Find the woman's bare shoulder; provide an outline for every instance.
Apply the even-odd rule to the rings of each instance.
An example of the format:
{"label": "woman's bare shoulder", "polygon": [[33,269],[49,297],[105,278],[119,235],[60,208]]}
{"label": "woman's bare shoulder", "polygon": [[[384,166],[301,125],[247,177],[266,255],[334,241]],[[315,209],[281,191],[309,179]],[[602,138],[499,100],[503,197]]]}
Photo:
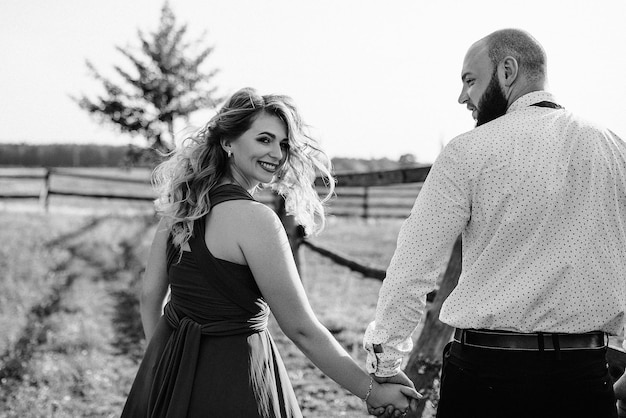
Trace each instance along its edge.
{"label": "woman's bare shoulder", "polygon": [[268,219],[278,217],[272,208],[265,204],[257,201],[249,200],[231,200],[233,201],[224,202],[214,208],[214,210],[226,213],[231,213],[239,216],[244,215],[255,218],[262,219]]}
{"label": "woman's bare shoulder", "polygon": [[221,218],[246,229],[250,232],[257,231],[261,233],[267,232],[268,228],[274,228],[278,225],[281,225],[280,219],[272,208],[265,204],[257,201],[243,200],[236,200],[225,202],[215,207],[213,212]]}

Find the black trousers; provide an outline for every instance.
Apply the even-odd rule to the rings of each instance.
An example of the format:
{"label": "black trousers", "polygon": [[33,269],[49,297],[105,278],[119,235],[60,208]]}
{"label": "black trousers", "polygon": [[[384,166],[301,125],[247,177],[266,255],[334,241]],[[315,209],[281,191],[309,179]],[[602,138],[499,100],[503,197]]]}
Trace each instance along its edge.
{"label": "black trousers", "polygon": [[439,402],[436,418],[617,418],[616,402],[605,356],[607,348],[591,350],[561,351],[559,356],[553,351],[511,351],[476,348],[453,342],[447,345],[444,350]]}

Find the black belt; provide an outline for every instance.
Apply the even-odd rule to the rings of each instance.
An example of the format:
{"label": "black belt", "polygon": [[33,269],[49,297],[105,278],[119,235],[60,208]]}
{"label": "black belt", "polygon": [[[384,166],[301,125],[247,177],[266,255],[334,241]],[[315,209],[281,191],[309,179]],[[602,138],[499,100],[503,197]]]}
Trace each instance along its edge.
{"label": "black belt", "polygon": [[548,351],[594,349],[604,348],[607,344],[604,333],[600,331],[578,334],[552,333],[520,333],[505,331],[492,330],[456,329],[454,335],[454,341],[466,346],[493,349],[523,351]]}

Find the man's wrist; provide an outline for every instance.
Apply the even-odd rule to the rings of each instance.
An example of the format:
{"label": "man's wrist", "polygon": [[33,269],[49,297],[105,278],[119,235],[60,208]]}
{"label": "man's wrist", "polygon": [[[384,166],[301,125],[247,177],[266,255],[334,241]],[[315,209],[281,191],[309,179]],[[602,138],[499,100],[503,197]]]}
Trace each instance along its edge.
{"label": "man's wrist", "polygon": [[375,374],[371,374],[373,380],[379,383],[386,383],[390,381],[395,376],[384,376],[386,377],[380,376],[376,376]]}

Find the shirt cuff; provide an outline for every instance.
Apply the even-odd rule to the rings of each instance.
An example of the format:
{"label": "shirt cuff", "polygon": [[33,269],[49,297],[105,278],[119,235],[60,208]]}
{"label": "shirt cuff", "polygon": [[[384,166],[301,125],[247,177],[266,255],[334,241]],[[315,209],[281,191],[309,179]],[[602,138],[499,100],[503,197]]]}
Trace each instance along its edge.
{"label": "shirt cuff", "polygon": [[[363,341],[363,347],[367,352],[366,369],[369,373],[373,373],[379,377],[389,377],[397,375],[401,370],[402,358],[397,356],[394,350],[390,350],[382,344],[388,341],[388,334],[386,330],[382,329],[377,329],[375,322],[371,322],[367,327]],[[385,352],[386,349],[389,351]]]}

